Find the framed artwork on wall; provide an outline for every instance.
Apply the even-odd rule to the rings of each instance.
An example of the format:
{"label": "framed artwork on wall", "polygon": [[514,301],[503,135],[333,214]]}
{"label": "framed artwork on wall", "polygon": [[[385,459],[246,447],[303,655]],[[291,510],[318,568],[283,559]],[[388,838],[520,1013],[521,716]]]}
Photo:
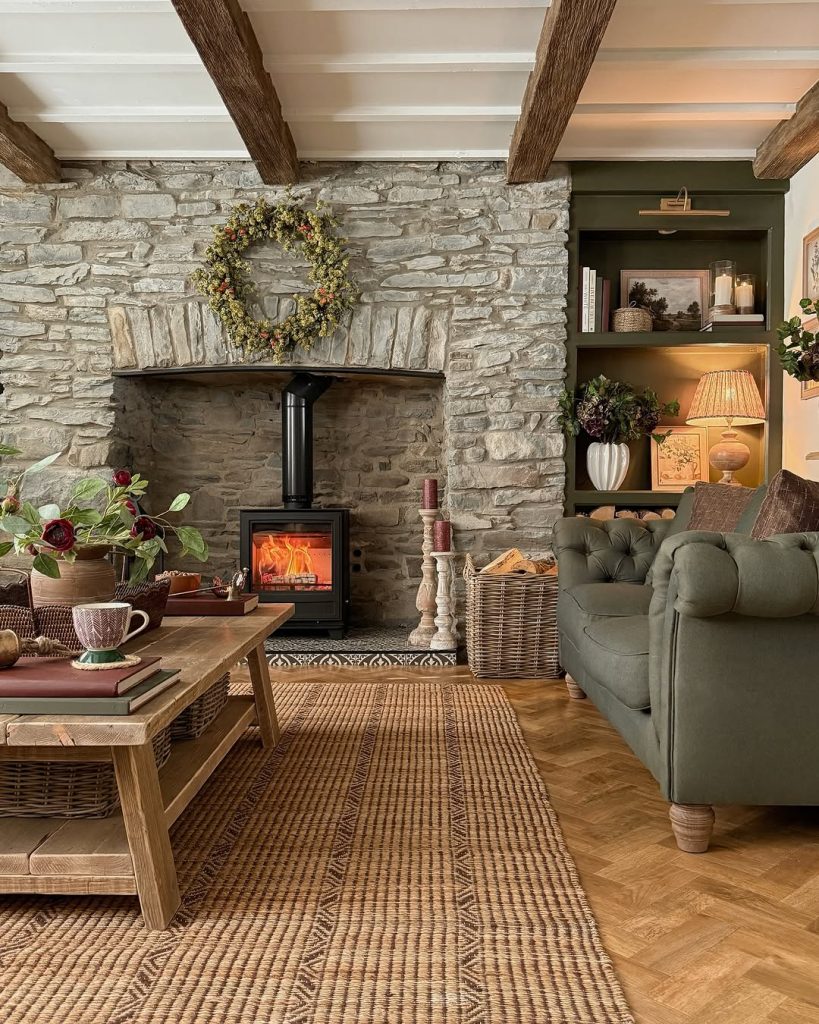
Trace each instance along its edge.
{"label": "framed artwork on wall", "polygon": [[638,306],[645,308],[652,314],[654,331],[700,330],[704,323],[707,311],[710,283],[708,270],[630,270],[621,270],[621,306],[628,306],[633,302]]}
{"label": "framed artwork on wall", "polygon": [[680,426],[659,425],[656,429],[656,433],[671,433],[661,445],[651,440],[651,489],[655,491],[681,492],[698,481],[709,481],[707,428],[686,425]]}
{"label": "framed artwork on wall", "polygon": [[[803,237],[802,288],[799,298],[807,297],[815,301],[819,300],[819,227]],[[819,381],[801,382],[801,400],[807,400],[819,397]],[[804,325],[814,332],[819,330],[819,321],[814,317],[804,321]]]}

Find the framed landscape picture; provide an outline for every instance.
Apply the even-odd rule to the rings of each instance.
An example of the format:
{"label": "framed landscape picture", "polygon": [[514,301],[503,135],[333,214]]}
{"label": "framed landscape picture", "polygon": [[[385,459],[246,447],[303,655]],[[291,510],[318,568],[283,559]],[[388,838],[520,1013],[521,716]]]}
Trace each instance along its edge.
{"label": "framed landscape picture", "polygon": [[660,331],[700,330],[706,317],[709,292],[709,274],[707,270],[621,270],[621,306],[627,306],[633,303],[649,310],[653,319],[653,330]]}
{"label": "framed landscape picture", "polygon": [[672,432],[661,445],[651,440],[651,489],[655,491],[680,492],[699,481],[709,481],[707,429],[703,427],[689,426],[659,426],[655,429],[657,433]]}

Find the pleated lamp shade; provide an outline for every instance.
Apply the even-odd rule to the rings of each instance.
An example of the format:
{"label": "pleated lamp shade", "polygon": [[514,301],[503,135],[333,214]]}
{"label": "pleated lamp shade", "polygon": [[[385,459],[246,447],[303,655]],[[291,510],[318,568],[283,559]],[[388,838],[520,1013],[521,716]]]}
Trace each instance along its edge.
{"label": "pleated lamp shade", "polygon": [[756,382],[749,370],[721,370],[707,373],[700,378],[686,421],[690,425],[706,426],[739,425],[757,424],[765,421],[766,414]]}

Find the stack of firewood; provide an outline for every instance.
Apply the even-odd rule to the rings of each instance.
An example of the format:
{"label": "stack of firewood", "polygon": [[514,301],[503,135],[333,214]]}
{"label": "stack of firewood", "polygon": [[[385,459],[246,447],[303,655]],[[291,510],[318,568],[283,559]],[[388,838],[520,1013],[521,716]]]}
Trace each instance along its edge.
{"label": "stack of firewood", "polygon": [[480,575],[501,575],[513,573],[531,573],[539,575],[545,575],[557,573],[557,566],[553,556],[539,560],[528,559],[519,549],[512,548],[497,557],[480,571]]}
{"label": "stack of firewood", "polygon": [[[588,514],[588,518],[605,521],[617,518],[643,520],[641,521],[675,518],[675,509],[666,508],[659,511],[647,510],[639,511],[625,510],[616,510],[615,506],[602,506]],[[586,517],[584,513],[579,517]]]}

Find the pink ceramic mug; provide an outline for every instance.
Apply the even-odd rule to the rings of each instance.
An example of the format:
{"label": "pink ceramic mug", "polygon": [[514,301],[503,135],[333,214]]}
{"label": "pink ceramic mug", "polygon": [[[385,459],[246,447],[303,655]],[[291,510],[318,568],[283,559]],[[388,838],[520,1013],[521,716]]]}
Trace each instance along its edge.
{"label": "pink ceramic mug", "polygon": [[[72,609],[73,624],[77,636],[84,648],[89,651],[113,651],[148,627],[149,615],[144,610],[134,610],[127,602],[107,602],[78,605]],[[131,622],[135,617],[142,617],[142,624],[130,630]]]}

